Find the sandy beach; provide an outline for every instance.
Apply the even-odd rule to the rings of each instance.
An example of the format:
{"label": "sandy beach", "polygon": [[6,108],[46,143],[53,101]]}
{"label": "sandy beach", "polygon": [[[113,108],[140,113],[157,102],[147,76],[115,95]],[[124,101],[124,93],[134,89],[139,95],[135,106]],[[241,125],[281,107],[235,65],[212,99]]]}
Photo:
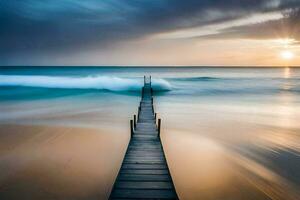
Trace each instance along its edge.
{"label": "sandy beach", "polygon": [[127,139],[126,134],[110,133],[101,129],[81,128],[59,127],[46,126],[0,125],[0,199],[65,199],[107,199],[118,171],[126,146]]}
{"label": "sandy beach", "polygon": [[[126,134],[114,133],[94,128],[79,128],[52,126],[24,125],[0,125],[0,159],[0,166],[1,170],[0,179],[0,199],[82,199],[104,199],[108,198],[120,166],[127,146],[128,138]],[[242,155],[229,150],[210,138],[174,130],[166,131],[162,137],[167,159],[178,194],[181,199],[217,199],[223,197],[230,199],[264,200],[269,199],[296,199],[297,192],[284,183],[284,179],[265,167]]]}
{"label": "sandy beach", "polygon": [[298,193],[296,187],[293,188],[285,179],[266,167],[252,160],[237,153],[228,150],[209,138],[202,138],[189,133],[182,136],[182,133],[175,131],[164,136],[164,142],[166,154],[169,161],[169,165],[177,191],[181,199],[209,199],[207,200],[222,199],[265,200],[270,199],[286,199],[297,200]]}

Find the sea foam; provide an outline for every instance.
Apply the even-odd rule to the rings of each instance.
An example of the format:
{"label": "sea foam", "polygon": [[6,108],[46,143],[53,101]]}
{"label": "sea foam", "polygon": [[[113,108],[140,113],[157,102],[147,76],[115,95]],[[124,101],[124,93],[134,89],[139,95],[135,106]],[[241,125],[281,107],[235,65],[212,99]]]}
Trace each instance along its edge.
{"label": "sea foam", "polygon": [[[19,75],[0,75],[0,86],[12,86],[35,87],[49,88],[70,89],[94,89],[114,91],[139,91],[143,85],[142,79],[130,78],[125,78],[105,76],[97,76],[75,77],[53,76]],[[170,83],[163,79],[153,79],[153,88],[156,90],[166,91],[171,89]]]}

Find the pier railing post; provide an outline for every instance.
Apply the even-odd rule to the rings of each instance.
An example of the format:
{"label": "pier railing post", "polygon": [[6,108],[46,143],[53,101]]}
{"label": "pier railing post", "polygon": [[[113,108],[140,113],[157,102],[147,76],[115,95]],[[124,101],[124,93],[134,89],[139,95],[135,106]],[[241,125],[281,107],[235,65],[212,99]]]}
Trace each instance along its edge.
{"label": "pier railing post", "polygon": [[140,109],[141,109],[139,105],[138,110],[138,115],[137,119],[139,119],[140,113]]}
{"label": "pier railing post", "polygon": [[134,115],[134,129],[136,129],[136,115]]}
{"label": "pier railing post", "polygon": [[160,138],[161,124],[161,119],[158,119],[158,137]]}
{"label": "pier railing post", "polygon": [[151,100],[152,108],[152,112],[154,113],[153,98],[152,96]]}
{"label": "pier railing post", "polygon": [[130,120],[130,126],[131,132],[131,136],[132,138],[134,133],[133,126],[133,120]]}

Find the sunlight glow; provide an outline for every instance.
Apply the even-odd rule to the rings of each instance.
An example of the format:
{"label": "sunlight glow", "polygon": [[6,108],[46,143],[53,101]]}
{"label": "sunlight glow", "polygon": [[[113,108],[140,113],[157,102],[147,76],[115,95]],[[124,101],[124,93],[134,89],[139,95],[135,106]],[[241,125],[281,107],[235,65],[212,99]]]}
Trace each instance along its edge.
{"label": "sunlight glow", "polygon": [[281,52],[281,56],[283,59],[290,60],[294,58],[294,56],[293,52],[286,50]]}

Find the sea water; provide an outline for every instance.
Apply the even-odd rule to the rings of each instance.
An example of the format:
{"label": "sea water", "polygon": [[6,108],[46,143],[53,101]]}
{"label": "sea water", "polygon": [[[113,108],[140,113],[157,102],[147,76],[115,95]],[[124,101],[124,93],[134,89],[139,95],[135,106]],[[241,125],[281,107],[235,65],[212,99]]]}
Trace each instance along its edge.
{"label": "sea water", "polygon": [[1,67],[0,72],[0,124],[56,125],[86,127],[103,127],[113,130],[125,130],[123,134],[128,134],[129,125],[128,120],[136,113],[143,84],[143,76],[151,75],[155,94],[154,101],[155,109],[162,121],[162,138],[173,179],[179,195],[184,199],[195,199],[199,198],[208,199],[228,198],[239,199],[261,199],[274,198],[295,199],[299,198],[300,177],[300,69],[294,68],[240,68],[154,67]]}

